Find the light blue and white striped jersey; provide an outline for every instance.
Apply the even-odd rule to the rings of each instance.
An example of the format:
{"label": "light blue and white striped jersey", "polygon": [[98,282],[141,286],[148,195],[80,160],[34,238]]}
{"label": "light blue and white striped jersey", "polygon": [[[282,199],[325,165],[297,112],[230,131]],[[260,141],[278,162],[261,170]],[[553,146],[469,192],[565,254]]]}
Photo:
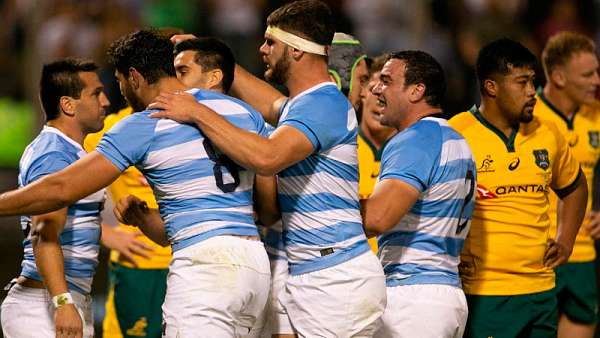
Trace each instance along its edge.
{"label": "light blue and white striped jersey", "polygon": [[[101,225],[100,213],[103,207],[105,192],[101,190],[69,206],[66,222],[59,238],[64,258],[64,271],[69,290],[76,291],[83,294],[89,294],[98,261],[99,242],[101,233],[100,223]],[[56,128],[44,126],[43,130],[26,148],[20,160],[19,186],[23,187],[45,176],[62,170],[86,154],[85,150],[79,144],[68,137]],[[21,219],[21,226],[26,236],[23,243],[24,251],[21,275],[31,279],[42,281],[42,277],[37,270],[31,240],[31,217],[24,215]]]}
{"label": "light blue and white striped jersey", "polygon": [[340,264],[370,250],[362,226],[358,196],[358,187],[357,134],[358,126],[354,110],[348,100],[337,88],[334,83],[327,82],[314,86],[289,100],[280,117],[279,126],[291,126],[302,132],[312,143],[314,150],[310,156],[278,174],[278,195],[284,226],[284,243],[289,263],[290,273],[294,275],[315,271]]}
{"label": "light blue and white striped jersey", "polygon": [[409,184],[420,192],[419,198],[410,210],[395,227],[378,238],[379,254],[386,276],[386,286],[417,284],[442,284],[460,287],[461,283],[458,274],[458,267],[461,251],[470,226],[475,197],[475,178],[476,172],[474,158],[466,141],[442,119],[431,117],[426,117],[394,136],[387,144],[382,156],[380,180],[397,179]]}
{"label": "light blue and white striped jersey", "polygon": [[[129,116],[118,123],[103,137],[96,150],[107,158],[122,171],[133,165],[142,172],[152,188],[158,204],[173,251],[176,251],[214,236],[225,235],[258,236],[258,231],[254,222],[252,197],[254,177],[254,172],[243,169],[218,151],[199,129],[191,125],[183,124],[167,119],[155,119],[148,116],[152,111],[143,111]],[[210,108],[238,127],[265,136],[264,121],[261,115],[248,105],[240,100],[215,92],[194,89],[189,91],[198,101]]]}

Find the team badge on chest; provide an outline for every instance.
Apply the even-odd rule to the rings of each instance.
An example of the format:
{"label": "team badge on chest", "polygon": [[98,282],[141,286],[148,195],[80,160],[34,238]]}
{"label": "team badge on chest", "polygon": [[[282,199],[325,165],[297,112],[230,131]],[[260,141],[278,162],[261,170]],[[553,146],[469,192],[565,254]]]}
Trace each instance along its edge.
{"label": "team badge on chest", "polygon": [[598,148],[598,147],[600,143],[600,135],[599,131],[588,131],[589,140],[589,144],[594,148]]}
{"label": "team badge on chest", "polygon": [[548,151],[545,149],[540,149],[536,150],[533,150],[533,154],[535,158],[535,162],[537,166],[544,170],[546,170],[549,168],[550,164]]}

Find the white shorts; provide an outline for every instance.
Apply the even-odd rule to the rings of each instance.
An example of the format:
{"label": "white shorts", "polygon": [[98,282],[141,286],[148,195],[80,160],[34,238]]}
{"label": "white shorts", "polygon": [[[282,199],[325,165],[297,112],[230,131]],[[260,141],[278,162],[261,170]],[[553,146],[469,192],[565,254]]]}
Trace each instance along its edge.
{"label": "white shorts", "polygon": [[280,301],[279,298],[284,289],[288,274],[288,264],[286,259],[274,259],[270,261],[271,269],[271,288],[269,301],[267,309],[267,319],[265,327],[262,334],[262,338],[269,338],[274,334],[294,334],[294,331],[287,313]]}
{"label": "white shorts", "polygon": [[378,327],[379,319],[384,311],[386,303],[386,296],[385,277],[380,263],[374,254],[370,251],[332,267],[300,275],[290,275],[287,280],[285,290],[280,296],[280,300],[286,309],[293,326],[299,337],[372,337]]}
{"label": "white shorts", "polygon": [[162,307],[163,313],[163,337],[171,338],[228,337],[247,337],[264,311],[269,293],[270,279],[269,261],[262,242],[249,240],[234,236],[216,236],[175,252],[170,265],[165,300]]}
{"label": "white shorts", "polygon": [[397,338],[402,337],[437,338],[459,338],[463,336],[468,314],[466,299],[462,289],[447,285],[423,284],[425,285],[404,285],[387,288],[388,305],[382,318],[382,326],[376,337],[386,338],[391,337]]}
{"label": "white shorts", "polygon": [[[9,291],[1,307],[1,323],[3,332],[5,338],[55,338],[56,334],[54,316],[55,310],[49,294],[46,289],[30,288],[15,284]],[[85,296],[76,292],[70,291],[78,311],[83,320],[83,338],[92,338],[94,335],[93,318],[90,296]]]}

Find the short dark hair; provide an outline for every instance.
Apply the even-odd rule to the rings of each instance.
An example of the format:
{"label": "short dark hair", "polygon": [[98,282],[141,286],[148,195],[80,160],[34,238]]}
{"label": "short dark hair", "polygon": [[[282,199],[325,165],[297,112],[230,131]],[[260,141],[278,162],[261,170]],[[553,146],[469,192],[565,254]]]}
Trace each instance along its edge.
{"label": "short dark hair", "polygon": [[573,55],[581,52],[585,52],[595,54],[595,45],[592,39],[582,34],[571,32],[560,32],[549,39],[544,48],[542,55],[542,64],[547,78],[555,67],[566,64]]}
{"label": "short dark hair", "polygon": [[229,91],[234,80],[235,60],[232,50],[222,41],[213,37],[207,37],[203,38],[200,38],[185,40],[176,45],[174,51],[174,56],[184,51],[190,50],[196,52],[194,62],[202,67],[203,71],[208,71],[216,69],[220,69],[223,73],[222,86],[225,93]]}
{"label": "short dark hair", "polygon": [[267,26],[275,26],[284,30],[301,36],[307,39],[322,45],[331,45],[335,31],[333,16],[329,7],[323,2],[316,0],[300,0],[285,5],[277,9],[270,14],[267,19]]}
{"label": "short dark hair", "polygon": [[143,29],[123,36],[112,43],[108,50],[108,55],[109,63],[115,67],[120,74],[128,75],[130,67],[135,68],[146,80],[150,85],[165,77],[174,77],[176,73],[173,63],[173,45],[170,40],[155,29]]}
{"label": "short dark hair", "polygon": [[432,56],[426,52],[413,50],[394,52],[389,55],[389,60],[396,59],[404,61],[406,65],[404,86],[422,83],[426,87],[424,95],[425,100],[431,107],[440,107],[445,96],[446,86],[444,71],[438,61]]}
{"label": "short dark hair", "polygon": [[66,58],[49,63],[43,65],[40,82],[40,99],[43,110],[45,112],[47,121],[53,120],[59,117],[60,113],[60,98],[64,96],[68,96],[79,100],[82,91],[85,85],[79,75],[80,72],[95,72],[98,68],[94,62],[88,60],[72,58]]}
{"label": "short dark hair", "polygon": [[501,38],[490,43],[481,48],[476,61],[476,71],[479,82],[481,94],[484,94],[484,83],[486,79],[490,79],[493,76],[498,74],[503,75],[507,75],[510,71],[510,67],[523,68],[523,67],[535,70],[537,66],[537,59],[528,49],[519,42],[506,38]]}

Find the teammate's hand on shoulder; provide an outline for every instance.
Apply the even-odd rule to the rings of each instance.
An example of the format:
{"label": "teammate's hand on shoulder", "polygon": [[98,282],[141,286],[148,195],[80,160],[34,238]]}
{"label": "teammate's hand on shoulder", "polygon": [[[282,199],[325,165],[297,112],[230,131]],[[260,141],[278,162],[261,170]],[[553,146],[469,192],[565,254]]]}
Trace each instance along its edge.
{"label": "teammate's hand on shoulder", "polygon": [[120,199],[114,209],[114,213],[116,217],[121,223],[129,225],[139,226],[143,226],[147,215],[149,214],[149,209],[146,202],[133,195],[129,195],[121,199]]}
{"label": "teammate's hand on shoulder", "polygon": [[55,318],[56,338],[73,338],[71,337],[82,338],[83,336],[83,322],[81,317],[74,304],[66,304],[58,307],[55,311]]}
{"label": "teammate's hand on shoulder", "polygon": [[569,248],[568,246],[560,242],[553,239],[548,239],[545,253],[543,261],[544,265],[548,268],[552,269],[567,262],[570,256],[572,251],[572,247]]}
{"label": "teammate's hand on shoulder", "polygon": [[175,34],[177,35],[173,35],[170,39],[173,44],[176,44],[182,41],[188,40],[196,38],[196,36],[192,34]]}
{"label": "teammate's hand on shoulder", "polygon": [[165,118],[173,120],[180,123],[194,123],[196,114],[200,114],[208,108],[197,101],[194,96],[186,92],[167,93],[163,92],[155,98],[153,102],[148,107],[148,109],[158,109],[159,111],[148,115],[152,118]]}
{"label": "teammate's hand on shoulder", "polygon": [[596,239],[600,239],[600,211],[590,211],[587,216],[588,220],[588,223],[586,224],[586,228],[591,237],[596,240]]}

